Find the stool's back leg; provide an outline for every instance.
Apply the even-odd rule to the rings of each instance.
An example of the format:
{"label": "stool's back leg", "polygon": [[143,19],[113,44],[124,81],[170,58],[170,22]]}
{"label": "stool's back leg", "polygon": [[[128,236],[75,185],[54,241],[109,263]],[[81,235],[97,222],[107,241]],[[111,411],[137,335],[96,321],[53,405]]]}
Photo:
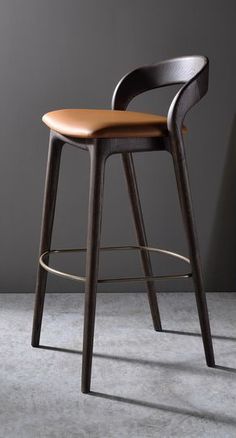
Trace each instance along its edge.
{"label": "stool's back leg", "polygon": [[90,151],[90,178],[89,201],[88,226],[87,237],[86,271],[85,297],[84,312],[83,356],[82,363],[82,382],[81,389],[84,394],[90,392],[93,345],[95,321],[96,300],[97,284],[99,264],[99,252],[101,232],[103,193],[104,180],[105,160],[106,158],[103,153],[103,149],[95,145]]}
{"label": "stool's back leg", "polygon": [[[132,154],[130,153],[122,153],[122,157],[125,174],[127,183],[129,196],[134,220],[138,243],[141,246],[148,246],[143,217],[139,195],[134,164]],[[148,292],[148,296],[151,313],[154,327],[154,329],[160,331],[162,330],[160,317],[156,294],[155,284],[154,281],[147,280],[146,284]],[[153,276],[150,256],[148,251],[140,250],[141,259],[144,273],[147,276]]]}
{"label": "stool's back leg", "polygon": [[[44,197],[43,206],[42,225],[41,229],[40,248],[39,254],[41,255],[44,252],[50,250],[52,232],[55,210],[57,190],[59,175],[61,152],[63,143],[57,139],[54,135],[50,136],[49,146],[47,166]],[[38,265],[36,288],[35,304],[34,313],[32,335],[32,346],[36,347],[39,346],[41,328],[45,294],[47,278],[47,271],[42,268],[41,265]],[[46,263],[48,264],[48,258],[45,256]]]}
{"label": "stool's back leg", "polygon": [[206,299],[203,282],[203,277],[200,259],[200,255],[196,229],[192,203],[188,172],[183,143],[172,152],[172,153],[179,197],[183,219],[186,231],[188,242],[190,259],[192,268],[192,272],[195,289],[195,294],[197,305],[200,324],[207,366],[214,367],[215,363],[209,319],[207,304]]}

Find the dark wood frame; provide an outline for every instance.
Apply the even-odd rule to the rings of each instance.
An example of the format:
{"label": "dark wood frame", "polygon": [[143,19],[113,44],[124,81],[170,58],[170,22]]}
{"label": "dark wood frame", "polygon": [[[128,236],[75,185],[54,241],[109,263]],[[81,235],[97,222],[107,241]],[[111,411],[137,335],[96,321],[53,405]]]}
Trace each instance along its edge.
{"label": "dark wood frame", "polygon": [[[207,365],[211,367],[215,365],[211,334],[206,299],[203,284],[202,270],[191,196],[188,172],[182,130],[183,122],[187,111],[204,96],[208,88],[208,58],[201,56],[190,56],[172,59],[154,65],[141,67],[133,71],[121,79],[114,92],[112,102],[112,110],[125,110],[132,99],[140,93],[159,87],[175,84],[183,84],[174,99],[169,109],[167,122],[168,132],[167,137],[133,138],[108,138],[87,139],[66,137],[51,130],[50,136],[48,160],[46,177],[40,249],[40,255],[50,250],[60,165],[61,152],[64,145],[69,144],[88,151],[90,156],[90,177],[86,267],[85,303],[84,322],[82,376],[82,392],[86,393],[90,391],[93,345],[98,274],[102,211],[105,164],[108,157],[113,154],[121,153],[139,246],[147,246],[147,242],[132,153],[165,150],[172,155],[183,220],[187,237],[199,318]],[[39,264],[37,279],[32,339],[32,346],[39,346],[47,277],[47,271]],[[148,251],[139,250],[145,276],[150,278],[146,281],[150,306],[154,327],[158,331],[162,330],[154,283],[152,279],[152,268]]]}

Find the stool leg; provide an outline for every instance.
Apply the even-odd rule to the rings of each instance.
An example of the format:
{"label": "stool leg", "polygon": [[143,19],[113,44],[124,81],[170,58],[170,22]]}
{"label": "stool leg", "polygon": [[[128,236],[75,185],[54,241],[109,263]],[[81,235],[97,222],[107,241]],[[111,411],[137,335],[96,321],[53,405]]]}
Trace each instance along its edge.
{"label": "stool leg", "polygon": [[[50,136],[46,176],[45,189],[43,205],[42,225],[41,229],[40,250],[40,255],[44,252],[50,250],[52,230],[55,210],[57,190],[59,174],[61,152],[63,143],[52,135]],[[32,340],[31,342],[33,347],[38,347],[39,345],[42,320],[45,294],[47,279],[47,271],[42,268],[41,265],[38,265],[34,313],[32,335]],[[48,262],[48,257],[44,257],[47,264]]]}
{"label": "stool leg", "polygon": [[84,308],[84,323],[83,346],[82,371],[82,382],[81,389],[83,393],[88,393],[90,390],[93,347],[94,331],[95,321],[96,299],[97,284],[99,264],[99,251],[101,231],[102,206],[103,198],[104,175],[105,165],[105,157],[98,150],[99,148],[95,146],[90,151],[90,178],[89,201],[88,223],[87,240],[86,269],[85,301]]}
{"label": "stool leg", "polygon": [[192,204],[191,195],[188,172],[185,156],[178,157],[178,153],[173,153],[173,158],[177,184],[184,225],[185,225],[188,242],[190,258],[192,268],[192,272],[195,289],[195,294],[197,305],[200,324],[206,360],[208,367],[214,367],[215,363],[209,319],[207,304],[203,283],[203,279],[197,235]]}
{"label": "stool leg", "polygon": [[[148,246],[143,217],[139,195],[133,158],[131,153],[122,153],[122,158],[128,189],[131,206],[135,225],[138,243],[141,246]],[[154,330],[161,331],[162,329],[158,305],[156,294],[155,282],[150,280],[146,282],[146,283],[150,308],[153,322]],[[140,252],[143,269],[145,276],[151,276],[153,275],[150,256],[149,252],[140,250]]]}

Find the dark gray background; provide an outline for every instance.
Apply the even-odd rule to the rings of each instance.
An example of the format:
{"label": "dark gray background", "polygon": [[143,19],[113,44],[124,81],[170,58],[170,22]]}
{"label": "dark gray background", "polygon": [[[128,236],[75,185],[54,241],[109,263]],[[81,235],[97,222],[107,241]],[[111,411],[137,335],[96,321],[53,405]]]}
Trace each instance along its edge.
{"label": "dark gray background", "polygon": [[[147,0],[143,1],[119,0],[0,0],[0,81],[1,93],[0,116],[1,170],[0,174],[1,224],[1,292],[30,292],[34,290],[48,139],[48,130],[40,121],[44,112],[65,107],[109,108],[113,89],[121,76],[137,66],[184,54],[206,54],[210,59],[210,87],[208,95],[191,113],[186,120],[189,132],[186,138],[186,147],[207,290],[236,290],[235,260],[236,238],[236,172],[235,65],[235,1]],[[135,156],[146,223],[150,244],[187,253],[185,237],[183,232],[171,160],[165,153],[149,154]],[[62,247],[85,245],[88,183],[88,155],[67,146],[63,154],[61,177],[53,246]],[[134,234],[120,160],[118,156],[109,159],[107,170],[103,232],[103,243],[110,244],[133,242]],[[155,91],[137,98],[130,108],[165,114],[175,89]],[[138,273],[138,263],[135,257],[128,258],[120,254],[101,259],[105,274]],[[58,278],[50,280],[50,291],[71,291],[82,290],[82,286]],[[161,290],[192,290],[191,281],[178,281],[158,284]],[[81,273],[85,266],[82,260],[74,259],[57,262]],[[153,258],[156,271],[169,272],[168,259]],[[144,290],[142,285],[113,286],[102,290]],[[172,263],[170,267],[176,270],[186,268]]]}

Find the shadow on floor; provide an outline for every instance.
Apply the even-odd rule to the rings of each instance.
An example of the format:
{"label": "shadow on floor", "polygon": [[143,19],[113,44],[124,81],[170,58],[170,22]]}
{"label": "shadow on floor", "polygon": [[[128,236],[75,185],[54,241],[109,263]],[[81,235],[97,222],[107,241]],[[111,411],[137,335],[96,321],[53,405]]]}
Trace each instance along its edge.
{"label": "shadow on floor", "polygon": [[[220,413],[213,413],[205,410],[199,411],[191,410],[191,409],[157,403],[125,397],[93,391],[92,391],[87,395],[107,399],[112,401],[144,407],[165,412],[170,412],[174,414],[189,416],[199,419],[204,419],[212,422],[216,422],[236,427],[236,418]],[[99,358],[138,364],[152,366],[150,367],[156,366],[168,369],[180,370],[190,372],[197,372],[197,374],[216,373],[216,370],[231,372],[236,373],[236,369],[217,365],[213,368],[206,368],[208,367],[201,368],[197,366],[177,362],[177,363],[162,362],[142,359],[138,358],[131,358],[120,356],[98,353],[94,353],[94,358]],[[39,348],[58,352],[82,355],[82,352],[78,350],[62,348],[46,345],[40,345]],[[167,333],[171,333],[190,336],[201,336],[197,333],[189,333],[170,331],[166,331]],[[216,338],[222,338],[221,336]]]}
{"label": "shadow on floor", "polygon": [[[201,333],[185,332],[173,330],[163,330],[164,333],[167,333],[181,335],[190,336],[201,337]],[[212,335],[213,340],[214,339],[223,340],[236,341],[236,337],[232,337],[220,335]]]}
{"label": "shadow on floor", "polygon": [[[170,412],[174,414],[189,416],[199,419],[204,419],[213,422],[217,422],[236,427],[236,418],[220,413],[213,413],[205,410],[201,411],[197,411],[186,408],[150,402],[143,400],[138,400],[126,397],[121,397],[115,395],[92,391],[88,395],[102,398],[117,402],[144,407],[165,412]],[[185,371],[189,373],[195,373],[205,375],[209,375],[209,373],[214,373],[216,375],[217,370],[224,372],[232,378],[231,373],[236,373],[236,369],[219,365],[216,365],[214,368],[202,367],[192,364],[180,362],[165,362],[149,360],[138,358],[133,358],[107,354],[97,353],[95,352],[93,356],[97,358],[144,365],[144,366],[157,367],[161,367],[165,369]],[[40,345],[39,348],[58,352],[82,355],[82,351],[57,347],[46,345]],[[201,336],[200,333],[194,333],[169,330],[163,330],[166,333],[189,336]],[[212,338],[236,341],[236,339],[224,336],[218,336],[216,335]]]}
{"label": "shadow on floor", "polygon": [[89,394],[89,395],[123,403],[135,405],[163,411],[167,412],[171,412],[175,414],[190,416],[200,419],[203,419],[214,422],[219,422],[224,424],[236,426],[236,418],[227,415],[223,415],[219,413],[212,413],[208,411],[197,412],[189,409],[173,406],[139,400],[117,396],[98,392],[92,391]]}
{"label": "shadow on floor", "polygon": [[224,168],[215,215],[212,231],[210,239],[206,265],[205,282],[206,290],[215,292],[222,291],[234,292],[236,289],[236,259],[235,255],[236,249],[236,230],[235,226],[236,222],[236,140],[236,114],[233,120],[228,149],[225,160]]}
{"label": "shadow on floor", "polygon": [[[213,371],[217,369],[222,371],[226,371],[232,373],[236,373],[236,369],[234,368],[224,366],[217,364],[213,367],[200,368],[200,367],[188,363],[178,362],[165,362],[149,360],[144,359],[140,358],[136,358],[121,356],[99,353],[94,352],[93,357],[97,358],[106,359],[137,364],[153,367],[161,367],[166,369],[170,369],[184,371],[192,373],[192,372],[196,372],[199,374],[204,374],[207,372]],[[51,346],[45,345],[41,345],[37,348],[54,351],[66,353],[82,355],[82,351]],[[194,336],[202,336],[197,333],[183,332],[163,330],[163,332],[181,335]],[[218,340],[223,338],[221,336],[217,336]],[[236,340],[235,338],[226,338],[232,340]],[[214,335],[213,338],[216,338]]]}

